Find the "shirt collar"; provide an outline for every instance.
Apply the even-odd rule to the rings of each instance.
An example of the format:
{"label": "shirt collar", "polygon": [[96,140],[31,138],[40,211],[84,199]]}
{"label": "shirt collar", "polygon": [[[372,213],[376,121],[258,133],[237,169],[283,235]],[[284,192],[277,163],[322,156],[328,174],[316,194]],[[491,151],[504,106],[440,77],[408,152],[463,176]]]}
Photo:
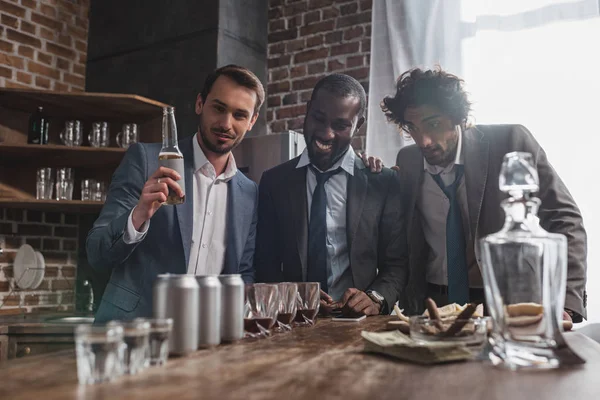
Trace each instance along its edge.
{"label": "shirt collar", "polygon": [[198,172],[200,170],[205,169],[208,174],[207,176],[211,176],[214,178],[218,178],[224,181],[228,181],[233,178],[237,172],[237,166],[234,157],[232,153],[229,154],[229,157],[225,171],[219,177],[215,177],[216,173],[214,167],[206,157],[205,154],[199,144],[198,139],[198,133],[196,133],[193,138],[194,169],[194,172]]}
{"label": "shirt collar", "polygon": [[458,137],[457,150],[456,154],[455,159],[452,163],[445,167],[438,166],[434,165],[430,165],[423,157],[424,166],[424,170],[429,173],[435,175],[439,174],[443,172],[448,172],[452,170],[455,165],[460,165],[464,164],[462,152],[462,137],[463,135],[461,126],[457,124],[456,130],[457,128],[459,134]]}
{"label": "shirt collar", "polygon": [[[331,168],[326,171],[320,171],[322,172],[326,172],[334,170],[340,167],[345,171],[352,176],[354,175],[354,167],[356,155],[351,145],[348,149],[343,157],[336,162]],[[310,161],[307,148],[305,148],[302,153],[298,162],[296,168],[301,168],[311,164]]]}

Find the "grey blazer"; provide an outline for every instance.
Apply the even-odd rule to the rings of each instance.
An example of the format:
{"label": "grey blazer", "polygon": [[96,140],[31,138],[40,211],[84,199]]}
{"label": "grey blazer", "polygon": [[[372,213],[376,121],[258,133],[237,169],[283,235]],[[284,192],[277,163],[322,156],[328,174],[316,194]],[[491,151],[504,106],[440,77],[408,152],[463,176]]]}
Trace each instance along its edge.
{"label": "grey blazer", "polygon": [[[568,190],[548,161],[545,152],[526,128],[519,125],[479,125],[463,131],[463,148],[465,171],[465,180],[471,232],[476,242],[474,246],[477,262],[481,267],[481,258],[478,247],[479,239],[489,234],[499,231],[504,223],[504,214],[499,203],[508,196],[499,190],[498,180],[504,155],[509,152],[520,151],[532,153],[538,171],[540,182],[540,191],[537,195],[542,203],[538,214],[542,227],[550,232],[564,234],[568,240],[568,272],[565,307],[586,317],[586,259],[587,249],[585,232],[580,211]],[[411,145],[400,150],[397,157],[397,164],[400,169],[399,175],[403,186],[403,201],[406,208],[409,234],[410,262],[410,275],[405,297],[402,306],[411,314],[423,312],[423,303],[426,295],[425,264],[429,249],[424,237],[419,213],[416,208],[416,200],[424,174],[422,153],[417,146]]]}
{"label": "grey blazer", "polygon": [[[103,322],[113,319],[129,320],[138,317],[147,317],[152,315],[152,288],[156,275],[164,273],[186,274],[193,230],[193,184],[194,162],[192,136],[179,141],[180,149],[184,156],[185,165],[186,201],[181,205],[161,207],[152,218],[146,237],[140,243],[126,244],[122,238],[131,210],[136,206],[143,187],[148,178],[158,167],[158,157],[161,147],[160,143],[134,145],[129,148],[123,160],[113,176],[108,192],[107,199],[99,217],[87,236],[87,252],[90,265],[96,270],[113,271],[96,314],[96,322]],[[254,281],[253,258],[257,220],[258,186],[239,172],[228,183],[227,230],[226,252],[223,273],[240,273],[246,283]]]}
{"label": "grey blazer", "polygon": [[[347,201],[347,234],[352,275],[355,287],[361,290],[371,289],[383,294],[389,307],[393,306],[406,282],[408,260],[404,214],[400,206],[400,190],[396,173],[386,168],[379,174],[371,173],[358,158],[354,168],[354,176],[348,176]],[[255,259],[257,282],[307,281],[307,256],[308,222],[306,180],[306,168],[296,168],[299,157],[264,172],[259,187],[259,215]]]}

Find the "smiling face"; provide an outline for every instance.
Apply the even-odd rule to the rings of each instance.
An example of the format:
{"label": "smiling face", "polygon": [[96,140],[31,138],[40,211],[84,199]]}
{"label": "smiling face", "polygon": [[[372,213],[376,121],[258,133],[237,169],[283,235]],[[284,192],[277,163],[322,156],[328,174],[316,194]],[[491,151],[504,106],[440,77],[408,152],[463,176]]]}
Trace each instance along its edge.
{"label": "smiling face", "polygon": [[429,105],[422,105],[422,106],[407,108],[404,114],[404,119],[406,122],[402,129],[409,134],[421,149],[424,157],[430,165],[438,165],[444,167],[450,164],[455,158],[457,149],[459,132],[449,116],[440,111],[437,107]]}
{"label": "smiling face", "polygon": [[360,127],[364,121],[364,117],[358,115],[360,108],[360,101],[357,97],[351,96],[345,97],[336,95],[325,89],[319,89],[307,106],[307,114],[305,118],[303,131],[311,163],[322,171],[328,170],[342,157],[349,148],[353,135]]}
{"label": "smiling face", "polygon": [[219,76],[213,85],[205,100],[199,94],[196,103],[196,112],[199,116],[199,143],[203,151],[213,153],[218,155],[227,154],[241,142],[247,132],[251,130],[258,116],[254,111],[257,100],[256,94],[253,90],[238,84],[226,76]]}

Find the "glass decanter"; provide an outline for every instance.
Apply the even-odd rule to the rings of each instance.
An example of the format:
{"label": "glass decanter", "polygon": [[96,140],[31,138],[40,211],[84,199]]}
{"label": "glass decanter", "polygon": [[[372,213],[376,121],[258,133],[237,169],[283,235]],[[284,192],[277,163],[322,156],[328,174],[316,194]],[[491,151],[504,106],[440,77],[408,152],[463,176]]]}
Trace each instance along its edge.
{"label": "glass decanter", "polygon": [[482,267],[487,305],[494,325],[490,340],[491,348],[489,356],[493,364],[514,369],[544,369],[559,367],[559,360],[555,352],[557,335],[561,335],[563,310],[566,290],[567,256],[567,241],[565,235],[549,233],[540,226],[537,214],[541,201],[531,195],[539,190],[539,178],[530,153],[513,152],[505,155],[499,179],[500,190],[510,195],[502,203],[506,218],[503,228],[498,232],[482,238],[480,242],[483,259]]}

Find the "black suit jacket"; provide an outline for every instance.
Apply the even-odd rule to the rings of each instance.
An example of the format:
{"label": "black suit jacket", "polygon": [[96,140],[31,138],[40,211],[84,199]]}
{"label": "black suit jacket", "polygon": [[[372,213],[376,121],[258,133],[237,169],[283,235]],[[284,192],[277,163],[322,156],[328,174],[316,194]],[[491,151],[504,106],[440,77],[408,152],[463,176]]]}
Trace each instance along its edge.
{"label": "black suit jacket", "polygon": [[[542,202],[538,214],[541,226],[549,232],[565,234],[568,241],[568,268],[565,307],[586,317],[586,236],[580,211],[565,185],[550,164],[544,151],[529,131],[521,125],[477,125],[463,132],[464,177],[466,186],[471,235],[476,242],[474,248],[477,261],[481,270],[481,257],[478,244],[482,237],[500,230],[506,219],[500,203],[508,196],[499,190],[499,176],[504,156],[508,152],[519,151],[531,153],[539,175],[540,191],[536,195]],[[410,276],[405,295],[401,302],[407,313],[419,313],[423,311],[426,294],[425,263],[429,253],[429,246],[426,242],[423,234],[420,214],[416,207],[417,196],[424,178],[423,157],[420,149],[414,144],[400,150],[397,157],[397,163],[403,191],[403,200],[408,222],[410,257]]]}
{"label": "black suit jacket", "polygon": [[[350,265],[355,288],[362,290],[373,289],[385,297],[388,307],[392,307],[406,283],[408,267],[406,232],[400,198],[400,188],[397,176],[392,170],[385,169],[379,174],[371,173],[358,158],[354,167],[354,176],[348,176],[347,200],[347,233]],[[296,168],[299,157],[264,172],[259,187],[259,212],[255,257],[256,276],[258,282],[306,281],[307,272],[308,221],[306,181],[306,168]]]}

